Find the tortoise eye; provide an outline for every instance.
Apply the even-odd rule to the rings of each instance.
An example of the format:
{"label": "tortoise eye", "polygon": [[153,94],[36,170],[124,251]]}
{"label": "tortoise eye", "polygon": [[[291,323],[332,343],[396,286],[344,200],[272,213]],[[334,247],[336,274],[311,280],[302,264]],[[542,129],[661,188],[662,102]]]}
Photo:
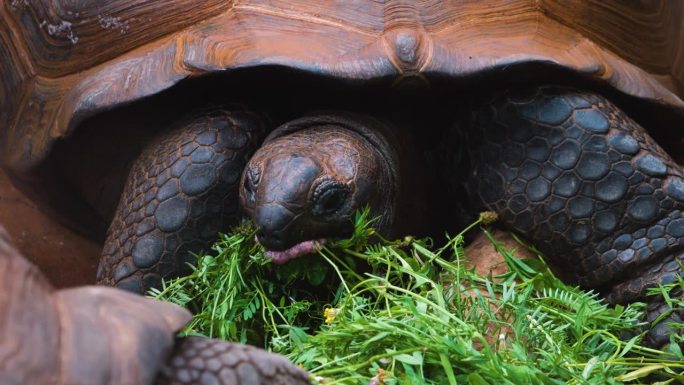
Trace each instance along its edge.
{"label": "tortoise eye", "polygon": [[320,208],[322,213],[331,213],[335,211],[343,204],[346,197],[346,191],[339,189],[331,189],[323,194],[319,200],[318,204]]}
{"label": "tortoise eye", "polygon": [[328,180],[320,184],[316,189],[314,195],[314,214],[321,216],[329,216],[339,211],[346,204],[349,193],[346,186],[336,181]]}

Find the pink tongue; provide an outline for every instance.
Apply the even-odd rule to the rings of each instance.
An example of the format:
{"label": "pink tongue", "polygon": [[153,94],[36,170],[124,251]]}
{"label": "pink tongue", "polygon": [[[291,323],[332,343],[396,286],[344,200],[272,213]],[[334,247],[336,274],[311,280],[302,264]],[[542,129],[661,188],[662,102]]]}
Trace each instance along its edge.
{"label": "pink tongue", "polygon": [[266,251],[264,256],[272,258],[274,264],[283,264],[300,256],[313,253],[320,251],[325,241],[321,239],[322,240],[310,240],[299,243],[286,250],[280,251]]}

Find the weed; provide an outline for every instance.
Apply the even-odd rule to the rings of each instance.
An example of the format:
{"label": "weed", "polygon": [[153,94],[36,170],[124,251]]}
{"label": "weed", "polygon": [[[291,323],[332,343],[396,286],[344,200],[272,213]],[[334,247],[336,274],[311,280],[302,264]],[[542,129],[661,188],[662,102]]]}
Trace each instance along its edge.
{"label": "weed", "polygon": [[[596,294],[568,286],[556,278],[541,260],[524,260],[516,258],[482,228],[509,266],[507,274],[486,278],[464,267],[464,231],[435,249],[429,239],[384,240],[374,232],[366,210],[356,216],[354,235],[325,247],[315,256],[299,259],[278,267],[265,258],[262,249],[253,242],[255,230],[248,226],[239,227],[230,235],[221,235],[211,254],[200,256],[192,274],[165,283],[153,296],[188,307],[196,314],[182,334],[196,334],[253,344],[284,355],[308,370],[317,381],[326,384],[472,384],[636,384],[658,378],[660,385],[684,381],[682,354],[675,343],[668,354],[640,345],[644,330],[640,321],[644,304],[609,307]],[[673,290],[684,290],[684,280],[653,291],[666,297],[673,309],[684,309],[682,301],[668,295]],[[483,215],[470,229],[491,218]],[[673,336],[673,342],[684,343],[683,336]]]}

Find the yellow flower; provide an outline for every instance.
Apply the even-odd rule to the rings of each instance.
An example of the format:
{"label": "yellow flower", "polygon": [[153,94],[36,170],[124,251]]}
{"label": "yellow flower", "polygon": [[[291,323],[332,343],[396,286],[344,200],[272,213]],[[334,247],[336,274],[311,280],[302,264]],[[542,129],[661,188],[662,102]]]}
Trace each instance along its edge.
{"label": "yellow flower", "polygon": [[325,308],[324,311],[325,323],[328,324],[332,324],[336,317],[339,313],[341,309],[331,308]]}

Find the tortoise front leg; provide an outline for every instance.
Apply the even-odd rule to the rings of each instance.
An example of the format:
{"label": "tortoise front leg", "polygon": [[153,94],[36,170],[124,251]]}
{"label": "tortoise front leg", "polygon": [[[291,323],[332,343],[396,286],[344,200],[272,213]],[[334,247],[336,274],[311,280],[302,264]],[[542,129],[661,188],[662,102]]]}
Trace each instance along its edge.
{"label": "tortoise front leg", "polygon": [[259,144],[265,131],[263,119],[255,114],[243,111],[229,111],[221,109],[197,111],[148,145],[133,165],[113,220],[108,231],[98,271],[97,282],[139,293],[159,284],[161,279],[177,276],[187,271],[187,262],[194,262],[190,253],[210,246],[219,231],[225,231],[238,220],[238,187],[242,171],[246,163]]}
{"label": "tortoise front leg", "polygon": [[[480,199],[485,207],[497,212],[505,225],[534,243],[550,260],[584,288],[600,290],[612,304],[646,300],[646,289],[658,284],[673,282],[682,272],[678,264],[684,260],[684,182],[682,169],[660,148],[644,129],[608,100],[594,93],[559,87],[540,87],[499,96],[473,113],[468,133],[472,172],[467,183],[469,194]],[[655,346],[667,342],[667,332],[662,325],[654,328],[649,337]],[[652,316],[663,309],[655,302],[649,308]]]}
{"label": "tortoise front leg", "polygon": [[174,351],[168,361],[162,366],[156,383],[160,385],[186,385],[203,384],[222,385],[247,384],[264,385],[268,384],[303,385],[311,383],[308,373],[290,362],[285,357],[246,345],[199,337],[178,338]]}

